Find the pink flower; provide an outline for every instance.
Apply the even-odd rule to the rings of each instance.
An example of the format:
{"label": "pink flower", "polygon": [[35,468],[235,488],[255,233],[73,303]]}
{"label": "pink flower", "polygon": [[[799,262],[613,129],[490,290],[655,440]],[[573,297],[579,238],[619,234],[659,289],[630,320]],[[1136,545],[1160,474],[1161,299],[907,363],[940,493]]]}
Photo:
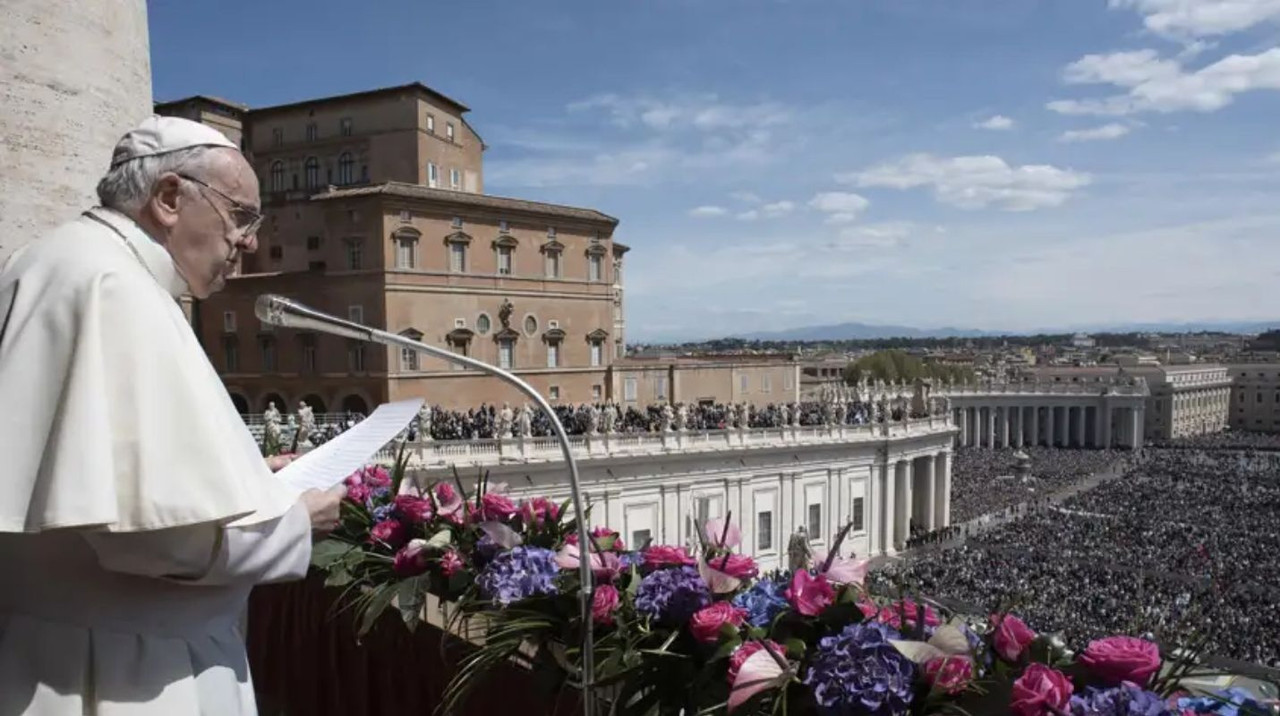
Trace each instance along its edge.
{"label": "pink flower", "polygon": [[455,524],[463,524],[462,501],[451,484],[445,483],[438,483],[434,489],[434,494],[437,505],[437,514]]}
{"label": "pink flower", "polygon": [[[606,551],[625,551],[625,547],[618,532],[607,527],[592,528],[590,534],[593,539],[590,550],[594,552],[602,549]],[[566,543],[572,545],[578,545],[578,537],[576,532],[570,532],[565,538]]]}
{"label": "pink flower", "polygon": [[877,605],[865,597],[860,597],[857,603],[858,608],[862,612],[864,619],[869,620],[874,619],[878,616],[880,609]]}
{"label": "pink flower", "polygon": [[[916,625],[916,621],[919,614],[920,606],[910,599],[905,599],[882,608],[877,615],[878,620],[900,631],[907,629],[913,629]],[[936,627],[941,625],[941,620],[937,612],[927,605],[923,607],[925,626]]]}
{"label": "pink flower", "polygon": [[997,653],[1008,662],[1017,662],[1028,645],[1035,639],[1036,635],[1023,621],[1013,615],[992,615],[991,621],[994,628],[994,645]]}
{"label": "pink flower", "polygon": [[757,565],[751,557],[738,554],[731,554],[727,557],[715,557],[708,562],[713,567],[729,576],[740,579],[747,579],[754,578],[758,573]]}
{"label": "pink flower", "polygon": [[741,626],[747,614],[746,610],[738,608],[725,601],[718,601],[694,613],[689,622],[689,630],[697,641],[704,643],[716,643],[719,639],[721,627],[726,624],[730,624],[736,627]]}
{"label": "pink flower", "polygon": [[408,530],[400,520],[388,519],[380,522],[373,526],[369,539],[370,543],[383,543],[393,549],[397,549],[404,544],[408,536]]}
{"label": "pink flower", "polygon": [[801,614],[805,616],[816,616],[825,608],[832,603],[834,596],[834,590],[822,575],[814,577],[805,570],[797,570],[794,575],[785,595],[793,607]]}
{"label": "pink flower", "polygon": [[1160,668],[1161,659],[1157,645],[1147,640],[1126,636],[1112,636],[1090,642],[1079,659],[1080,663],[1101,679],[1111,685],[1117,685],[1126,681],[1145,687],[1150,678]]}
{"label": "pink flower", "polygon": [[973,663],[969,658],[964,656],[953,655],[951,656],[936,657],[924,663],[924,675],[926,682],[936,689],[952,695],[962,692],[972,680],[974,675]]}
{"label": "pink flower", "polygon": [[733,549],[741,543],[741,532],[737,525],[730,523],[726,524],[726,520],[722,518],[716,518],[707,521],[704,526],[704,537],[707,544],[713,548],[722,549]]}
{"label": "pink flower", "polygon": [[614,614],[617,610],[619,605],[619,592],[612,584],[601,584],[594,587],[592,614],[594,623],[609,625],[614,624]]}
{"label": "pink flower", "polygon": [[346,498],[351,501],[358,504],[363,505],[368,498],[371,492],[371,488],[358,481],[358,478],[353,479],[354,476],[346,478],[347,491]]}
{"label": "pink flower", "polygon": [[743,664],[749,657],[767,647],[773,653],[785,660],[785,647],[771,640],[766,639],[762,642],[753,640],[745,642],[730,655],[727,679],[731,685],[736,679]]}
{"label": "pink flower", "polygon": [[421,539],[412,539],[394,555],[393,570],[398,576],[405,577],[415,576],[426,571],[428,565],[428,561],[425,553],[426,541]]}
{"label": "pink flower", "polygon": [[390,486],[391,482],[390,474],[383,466],[368,466],[363,471],[362,479],[364,483],[374,488],[385,487]]}
{"label": "pink flower", "polygon": [[645,550],[642,554],[644,559],[644,566],[648,569],[655,569],[670,566],[694,565],[695,561],[684,547],[663,545],[654,545]]}
{"label": "pink flower", "polygon": [[[592,553],[589,558],[594,578],[601,583],[612,582],[621,572],[621,561],[617,554],[610,552],[602,553]],[[576,544],[565,544],[555,557],[555,561],[560,568],[566,570],[575,570],[579,568],[580,562],[580,550]]]}
{"label": "pink flower", "polygon": [[517,513],[518,509],[511,499],[503,495],[492,492],[488,492],[481,497],[480,518],[485,521],[508,520]]}
{"label": "pink flower", "polygon": [[460,556],[457,551],[450,549],[440,558],[440,564],[442,572],[446,576],[452,576],[464,568],[464,564]]}
{"label": "pink flower", "polygon": [[537,497],[524,501],[521,506],[521,515],[526,526],[541,525],[545,522],[556,522],[559,517],[559,505],[544,497]]}
{"label": "pink flower", "polygon": [[396,496],[394,502],[396,510],[412,523],[422,523],[431,519],[434,515],[434,509],[429,500],[406,494]]}
{"label": "pink flower", "polygon": [[[837,555],[831,561],[831,566],[823,573],[832,584],[853,584],[862,585],[869,570],[870,559],[847,559]],[[814,563],[820,569],[826,564],[827,553],[821,549],[814,552]]]}
{"label": "pink flower", "polygon": [[[731,688],[726,710],[731,713],[748,701],[759,692],[779,686],[783,677],[785,660],[781,663],[770,654],[774,651],[772,645],[766,649],[758,647],[753,652],[748,654],[738,662],[736,667],[731,666],[730,675]],[[744,644],[735,654],[735,656],[749,645]]]}
{"label": "pink flower", "polygon": [[1074,688],[1070,680],[1062,673],[1039,663],[1034,663],[1013,683],[1010,708],[1010,713],[1016,716],[1045,716],[1053,713],[1049,707],[1065,711]]}

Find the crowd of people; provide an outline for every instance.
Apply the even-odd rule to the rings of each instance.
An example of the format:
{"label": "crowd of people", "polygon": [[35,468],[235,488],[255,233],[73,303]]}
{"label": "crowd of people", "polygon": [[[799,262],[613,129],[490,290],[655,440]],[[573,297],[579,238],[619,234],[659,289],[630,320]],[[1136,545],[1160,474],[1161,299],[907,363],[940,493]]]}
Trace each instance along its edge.
{"label": "crowd of people", "polygon": [[1161,440],[1149,443],[1150,446],[1174,449],[1219,449],[1273,451],[1280,451],[1280,434],[1251,432],[1229,430],[1221,432],[1170,440]]}
{"label": "crowd of people", "polygon": [[1275,575],[1280,574],[1280,455],[1190,447],[1174,450],[1146,448],[1141,461],[1116,478],[1103,481],[1056,504],[1041,505],[1013,521],[976,532],[957,548],[919,552],[876,573],[874,580],[880,589],[902,587],[988,610],[1012,604],[1040,630],[1061,633],[1074,644],[1113,633],[1151,634],[1174,642],[1194,631],[1207,638],[1207,653],[1280,668],[1280,596]]}
{"label": "crowd of people", "polygon": [[1018,449],[993,450],[978,448],[965,448],[956,451],[952,468],[951,514],[953,523],[964,523],[981,516],[1000,512],[1025,502],[1034,502],[1066,486],[1097,473],[1118,469],[1132,455],[1131,451],[1105,450],[1075,450],[1024,446],[1021,450],[1030,460],[1030,480],[1024,482],[1016,474]]}

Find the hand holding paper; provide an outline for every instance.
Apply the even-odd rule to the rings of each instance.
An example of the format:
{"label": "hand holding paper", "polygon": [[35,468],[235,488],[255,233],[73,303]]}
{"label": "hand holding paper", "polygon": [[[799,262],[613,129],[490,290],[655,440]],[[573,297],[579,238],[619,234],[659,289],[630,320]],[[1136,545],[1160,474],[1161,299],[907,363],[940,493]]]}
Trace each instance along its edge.
{"label": "hand holding paper", "polygon": [[424,400],[420,398],[382,404],[367,418],[328,442],[298,458],[275,475],[285,483],[301,491],[309,489],[327,490],[366,464],[384,446],[409,425],[417,414]]}

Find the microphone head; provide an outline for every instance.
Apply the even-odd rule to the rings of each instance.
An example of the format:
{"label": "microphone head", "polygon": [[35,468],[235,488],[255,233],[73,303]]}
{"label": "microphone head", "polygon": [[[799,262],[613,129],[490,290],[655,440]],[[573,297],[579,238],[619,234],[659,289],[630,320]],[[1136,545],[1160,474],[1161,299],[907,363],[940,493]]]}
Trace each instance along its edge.
{"label": "microphone head", "polygon": [[287,325],[286,313],[293,303],[281,296],[274,294],[264,294],[259,296],[255,303],[255,315],[262,322],[270,325],[283,326]]}

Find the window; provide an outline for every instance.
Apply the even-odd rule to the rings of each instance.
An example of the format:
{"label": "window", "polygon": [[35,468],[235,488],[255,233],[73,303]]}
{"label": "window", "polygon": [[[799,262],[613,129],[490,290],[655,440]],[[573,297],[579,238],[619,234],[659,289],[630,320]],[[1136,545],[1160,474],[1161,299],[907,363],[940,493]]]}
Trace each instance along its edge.
{"label": "window", "polygon": [[358,239],[349,239],[347,242],[347,262],[349,270],[360,270],[362,267],[362,241]]}
{"label": "window", "polygon": [[340,155],[338,165],[338,183],[341,185],[346,185],[354,183],[354,178],[353,174],[354,168],[354,162],[352,156],[345,152]]}
{"label": "window", "polygon": [[637,379],[634,377],[627,377],[624,381],[624,401],[635,401],[637,394]]}
{"label": "window", "polygon": [[757,513],[756,538],[756,552],[770,551],[773,547],[772,519],[773,515],[772,511],[766,511]]}
{"label": "window", "polygon": [[740,392],[744,394],[748,392],[749,384],[749,376],[745,375],[740,375]]}
{"label": "window", "polygon": [[282,260],[283,256],[283,246],[271,246],[269,249],[269,257],[274,261],[278,261]]}
{"label": "window", "polygon": [[308,236],[306,242],[307,250],[312,251],[319,250],[321,243],[321,237],[317,236]]}
{"label": "window", "polygon": [[223,331],[227,333],[234,333],[236,330],[236,315],[234,311],[225,311],[223,314]]}
{"label": "window", "polygon": [[353,124],[351,118],[341,118],[339,127],[341,136],[352,136]]}
{"label": "window", "polygon": [[499,232],[504,234],[509,232],[509,223],[505,220],[499,220]]}
{"label": "window", "polygon": [[808,510],[806,527],[810,541],[820,541],[822,533],[822,523],[821,518],[822,508],[822,504],[809,504]]}
{"label": "window", "polygon": [[272,140],[273,146],[278,147],[283,145],[284,141],[284,134],[282,128],[274,128],[272,131]]}
{"label": "window", "polygon": [[305,160],[304,167],[305,186],[309,191],[319,187],[319,160],[315,157],[309,157]]}
{"label": "window", "polygon": [[433,163],[428,163],[427,170],[428,187],[437,188],[439,185],[439,174],[437,165]]}
{"label": "window", "polygon": [[514,248],[510,246],[499,246],[497,250],[497,263],[499,275],[511,275],[513,272],[513,256]]}
{"label": "window", "polygon": [[261,359],[263,372],[274,372],[276,369],[276,357],[275,342],[274,338],[267,337],[262,339],[260,344],[261,352]]}
{"label": "window", "polygon": [[499,368],[510,369],[514,367],[514,340],[510,338],[506,338],[498,340]]}
{"label": "window", "polygon": [[467,270],[467,244],[460,242],[450,242],[450,271],[457,273],[465,273]]}
{"label": "window", "polygon": [[667,376],[662,376],[655,379],[654,384],[654,396],[656,400],[667,400]]}
{"label": "window", "polygon": [[400,269],[413,269],[416,265],[416,248],[417,242],[416,238],[408,236],[400,236],[395,239],[396,245],[396,267]]}
{"label": "window", "polygon": [[628,543],[632,549],[642,549],[649,545],[652,539],[651,530],[647,529],[632,530],[630,537],[631,541]]}
{"label": "window", "polygon": [[592,385],[592,399],[597,403],[601,401],[603,396],[602,385]]}
{"label": "window", "polygon": [[313,122],[307,125],[306,130],[306,140],[309,142],[318,140],[318,126]]}
{"label": "window", "polygon": [[562,274],[562,251],[555,249],[550,249],[545,252],[545,276],[548,278],[560,278]]}
{"label": "window", "polygon": [[768,374],[763,374],[761,382],[761,392],[767,393],[771,392],[771,376]]}
{"label": "window", "polygon": [[405,347],[401,349],[401,372],[419,371],[418,351]]}
{"label": "window", "polygon": [[450,188],[453,190],[459,190],[461,186],[461,173],[459,169],[451,168],[450,171]]}
{"label": "window", "polygon": [[603,260],[601,255],[590,255],[589,262],[588,281],[597,282],[602,280],[603,270],[602,272]]}
{"label": "window", "polygon": [[451,142],[455,140],[455,130],[453,122],[446,122],[446,135],[447,139]]}
{"label": "window", "polygon": [[451,224],[452,228],[457,229],[461,229],[463,226],[463,221],[461,217],[452,217]]}
{"label": "window", "polygon": [[556,236],[556,229],[553,225],[552,227],[548,227],[547,231],[547,235],[548,239],[554,239]]}
{"label": "window", "polygon": [[535,316],[531,315],[528,315],[524,318],[523,325],[524,330],[527,335],[532,335],[537,332],[538,326],[538,322]]}
{"label": "window", "polygon": [[549,399],[554,401],[559,400],[561,396],[560,387],[558,386],[549,386]]}
{"label": "window", "polygon": [[603,343],[599,340],[594,340],[589,344],[590,356],[590,367],[598,367],[602,365]]}
{"label": "window", "polygon": [[559,366],[559,361],[560,341],[550,341],[547,345],[547,368],[555,368]]}
{"label": "window", "polygon": [[269,184],[271,192],[280,192],[284,190],[284,166],[282,161],[277,161],[272,163],[270,170]]}
{"label": "window", "polygon": [[851,515],[852,526],[851,530],[854,532],[861,532],[865,531],[865,514],[864,505],[865,501],[863,497],[857,497],[853,499]]}
{"label": "window", "polygon": [[348,320],[355,323],[364,323],[363,305],[350,305],[348,308]]}
{"label": "window", "polygon": [[434,133],[435,129],[435,123],[434,116],[429,113],[426,117],[426,128],[429,133]]}
{"label": "window", "polygon": [[301,347],[301,358],[302,372],[307,373],[314,373],[316,370],[316,338],[312,333],[299,336]]}
{"label": "window", "polygon": [[234,337],[229,337],[223,342],[224,354],[224,363],[225,371],[229,373],[234,373],[238,371],[238,345]]}
{"label": "window", "polygon": [[348,362],[350,371],[357,373],[365,371],[365,360],[364,347],[363,343],[357,342],[350,345],[348,349]]}
{"label": "window", "polygon": [[476,332],[481,335],[487,335],[491,329],[491,320],[489,316],[485,314],[480,314],[476,320]]}

